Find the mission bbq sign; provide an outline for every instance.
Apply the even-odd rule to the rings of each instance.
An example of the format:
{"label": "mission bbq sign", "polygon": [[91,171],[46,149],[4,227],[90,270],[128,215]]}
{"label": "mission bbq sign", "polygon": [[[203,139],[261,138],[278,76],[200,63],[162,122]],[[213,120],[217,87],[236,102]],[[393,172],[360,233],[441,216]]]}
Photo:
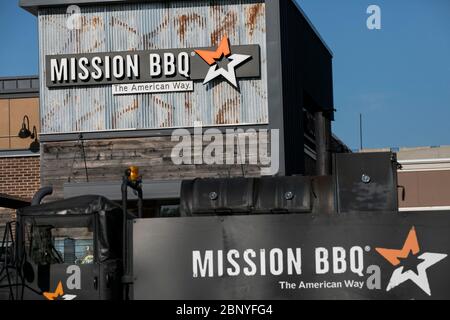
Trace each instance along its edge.
{"label": "mission bbq sign", "polygon": [[323,214],[283,214],[152,219],[137,219],[133,225],[133,257],[134,299],[223,300],[336,299],[450,299],[450,257],[450,213],[409,213],[405,215],[389,212],[366,213],[333,215]]}
{"label": "mission bbq sign", "polygon": [[194,90],[193,81],[202,81],[206,84],[215,79],[227,80],[234,88],[239,89],[237,79],[244,78],[257,78],[261,77],[260,54],[260,46],[256,45],[231,46],[228,38],[224,37],[218,48],[176,49],[105,53],[96,53],[69,55],[54,55],[46,56],[46,73],[47,87],[54,88],[85,86],[113,85],[113,94],[128,94],[166,92],[185,92]]}

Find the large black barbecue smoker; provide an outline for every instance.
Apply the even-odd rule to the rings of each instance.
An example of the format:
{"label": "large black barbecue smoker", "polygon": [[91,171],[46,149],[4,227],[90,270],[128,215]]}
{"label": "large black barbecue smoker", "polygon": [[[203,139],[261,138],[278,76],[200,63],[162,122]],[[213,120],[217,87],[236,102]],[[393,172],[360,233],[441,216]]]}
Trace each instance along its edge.
{"label": "large black barbecue smoker", "polygon": [[[337,281],[343,277],[342,270],[333,275],[333,263],[323,275],[313,274],[313,261],[307,259],[314,247],[350,249],[346,256],[338,256],[341,262],[347,257],[347,272],[358,280],[373,276],[370,270],[380,264],[380,258],[374,254],[361,256],[354,249],[360,244],[380,245],[392,243],[391,237],[401,246],[410,226],[416,226],[422,242],[437,252],[444,252],[449,243],[449,224],[448,213],[399,213],[397,207],[397,194],[403,195],[403,189],[397,186],[396,170],[398,165],[394,154],[388,153],[368,154],[336,154],[333,161],[333,176],[307,176],[186,180],[182,184],[179,217],[163,218],[140,218],[142,201],[138,201],[138,209],[128,213],[128,189],[142,199],[141,180],[135,167],[126,171],[121,189],[123,193],[122,206],[101,196],[84,196],[27,207],[19,210],[15,226],[16,240],[10,241],[9,251],[3,238],[2,252],[10,252],[2,257],[0,278],[2,299],[37,299],[60,300],[85,299],[117,300],[126,299],[338,299],[347,298],[364,299],[381,298],[404,299],[410,297],[427,298],[416,290],[412,294],[410,284],[394,292],[387,293],[380,285],[377,290],[346,289],[336,290],[323,289],[312,292],[286,292],[280,289],[278,282],[282,279],[293,279],[292,258],[277,260],[278,266],[272,266],[273,252],[286,248],[290,255],[297,246],[302,254],[301,272],[295,276],[304,279],[317,279],[328,275]],[[434,297],[448,297],[448,277],[442,277],[445,267],[441,272],[441,283],[434,281]],[[255,253],[246,256],[241,275],[236,271],[239,255],[251,249],[265,258],[264,268]],[[389,280],[390,272],[379,273],[381,283],[386,284]],[[199,262],[195,255],[211,256]],[[280,269],[284,262],[291,271]],[[234,258],[223,252],[234,252]],[[219,258],[215,262],[215,249]]]}
{"label": "large black barbecue smoker", "polygon": [[[447,298],[449,279],[445,263],[428,275],[433,291],[428,287],[414,288],[413,281],[394,291],[386,290],[392,271],[372,247],[401,248],[409,230],[429,251],[438,252],[439,261],[446,259],[450,242],[448,213],[397,212],[397,194],[404,196],[404,190],[397,185],[397,163],[395,155],[390,153],[370,153],[366,154],[335,154],[333,162],[333,175],[322,176],[204,179],[187,180],[182,183],[179,216],[163,218],[141,218],[143,201],[139,200],[137,210],[128,211],[128,189],[142,199],[141,181],[136,166],[127,170],[122,183],[122,206],[101,196],[84,196],[26,207],[18,210],[14,239],[8,227],[1,246],[0,292],[2,299],[39,299],[58,300],[91,299],[109,300],[148,299],[373,299]],[[280,287],[280,281],[301,281],[325,284],[320,290],[286,291]],[[348,279],[359,279],[363,284],[357,288],[331,287],[325,283],[350,283]]]}

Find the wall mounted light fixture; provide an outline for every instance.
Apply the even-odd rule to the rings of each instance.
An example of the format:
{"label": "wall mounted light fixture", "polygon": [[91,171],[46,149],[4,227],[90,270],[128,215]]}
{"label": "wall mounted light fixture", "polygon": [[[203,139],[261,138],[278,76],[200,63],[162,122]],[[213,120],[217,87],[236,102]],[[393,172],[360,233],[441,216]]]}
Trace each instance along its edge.
{"label": "wall mounted light fixture", "polygon": [[30,137],[35,140],[30,144],[30,145],[29,149],[34,153],[36,153],[40,151],[40,144],[38,140],[38,137],[37,130],[36,126],[33,126],[33,131]]}
{"label": "wall mounted light fixture", "polygon": [[24,139],[28,138],[32,136],[32,134],[29,128],[30,127],[29,120],[28,116],[26,114],[23,119],[22,127],[19,132],[18,135],[20,138]]}

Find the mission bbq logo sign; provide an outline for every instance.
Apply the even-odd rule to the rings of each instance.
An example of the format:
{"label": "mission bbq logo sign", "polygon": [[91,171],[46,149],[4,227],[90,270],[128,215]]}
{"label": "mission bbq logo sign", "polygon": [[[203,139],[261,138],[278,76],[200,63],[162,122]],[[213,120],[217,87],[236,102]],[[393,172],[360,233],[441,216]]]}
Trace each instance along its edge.
{"label": "mission bbq logo sign", "polygon": [[[242,275],[248,277],[260,276],[264,277],[269,276],[303,276],[302,248],[288,248],[284,250],[280,248],[258,250],[250,249],[242,251],[233,249],[226,252],[220,250],[192,251],[192,258],[193,278],[236,277]],[[364,256],[372,251],[370,246],[354,246],[350,248],[336,246],[331,248],[320,247],[314,248],[314,266],[313,270],[314,276],[331,275],[347,275],[347,278],[339,281],[304,281],[300,280],[296,282],[278,281],[281,290],[310,289],[333,289],[350,288],[372,290],[383,290],[381,278],[382,269],[379,265],[373,264],[366,267]],[[447,254],[439,253],[421,252],[415,228],[413,227],[410,231],[402,249],[394,249],[378,248],[374,250],[397,268],[393,273],[386,288],[387,292],[409,281],[413,283],[429,296],[433,296],[428,278],[427,270],[434,265],[447,258]],[[407,263],[408,259],[415,260],[415,263]]]}
{"label": "mission bbq logo sign", "polygon": [[146,93],[179,92],[194,91],[193,81],[201,81],[206,84],[216,79],[226,80],[230,85],[239,90],[238,79],[249,78],[257,78],[261,77],[260,62],[260,46],[256,45],[231,46],[228,37],[224,37],[217,48],[173,49],[129,52],[97,53],[70,55],[54,55],[46,57],[46,79],[48,88],[56,88],[82,86],[113,85],[113,94],[120,95]]}
{"label": "mission bbq logo sign", "polygon": [[[324,215],[277,215],[208,217],[185,219],[140,221],[134,226],[135,242],[134,256],[135,276],[142,281],[136,281],[135,295],[141,299],[210,299],[214,300],[247,299],[448,299],[450,295],[449,257],[450,247],[450,218],[448,214],[410,213],[406,216],[390,213],[347,214],[331,217]],[[159,272],[157,280],[146,275]]]}

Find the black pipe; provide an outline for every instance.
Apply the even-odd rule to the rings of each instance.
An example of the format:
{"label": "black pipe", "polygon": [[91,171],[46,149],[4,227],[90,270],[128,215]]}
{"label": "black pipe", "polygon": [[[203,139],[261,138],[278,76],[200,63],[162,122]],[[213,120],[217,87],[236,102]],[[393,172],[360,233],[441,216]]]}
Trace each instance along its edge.
{"label": "black pipe", "polygon": [[42,187],[37,191],[33,197],[31,202],[31,206],[39,205],[45,197],[52,194],[53,192],[53,187]]}
{"label": "black pipe", "polygon": [[323,112],[315,112],[315,125],[316,147],[316,172],[317,176],[327,176],[331,174],[331,155],[330,151],[331,139],[331,121],[327,118]]}
{"label": "black pipe", "polygon": [[138,218],[141,219],[142,219],[143,215],[143,195],[142,186],[140,185],[139,184],[136,190],[138,194]]}
{"label": "black pipe", "polygon": [[123,248],[122,256],[123,274],[122,278],[123,292],[123,300],[129,300],[129,282],[130,284],[128,265],[128,231],[127,233],[128,227],[127,211],[127,206],[128,198],[127,200],[128,188],[128,181],[127,177],[124,177],[121,187],[122,197],[123,219],[123,242],[122,240]]}
{"label": "black pipe", "polygon": [[143,200],[142,181],[140,180],[133,182],[129,180],[130,175],[130,171],[128,169],[124,175],[121,187],[122,197],[123,219],[123,274],[122,278],[123,290],[123,296],[124,300],[129,300],[129,290],[130,286],[133,282],[133,279],[129,269],[129,249],[128,245],[129,241],[128,222],[128,188],[130,188],[137,192],[138,198],[138,218],[143,218]]}
{"label": "black pipe", "polygon": [[130,181],[131,173],[132,173],[130,169],[127,169],[124,174],[122,183],[121,187],[122,197],[123,219],[123,274],[122,278],[123,292],[123,296],[124,300],[129,300],[129,290],[130,286],[133,282],[133,278],[130,271],[129,262],[130,257],[129,256],[129,238],[128,215],[128,188],[130,188],[136,192],[138,197],[138,218],[143,218],[143,199],[142,180],[140,176],[136,181]]}
{"label": "black pipe", "polygon": [[83,160],[84,158],[84,162],[86,178],[87,183],[89,183],[89,178],[87,164],[85,148],[84,143],[83,136],[84,135],[80,134],[79,139],[81,143],[82,154]]}

